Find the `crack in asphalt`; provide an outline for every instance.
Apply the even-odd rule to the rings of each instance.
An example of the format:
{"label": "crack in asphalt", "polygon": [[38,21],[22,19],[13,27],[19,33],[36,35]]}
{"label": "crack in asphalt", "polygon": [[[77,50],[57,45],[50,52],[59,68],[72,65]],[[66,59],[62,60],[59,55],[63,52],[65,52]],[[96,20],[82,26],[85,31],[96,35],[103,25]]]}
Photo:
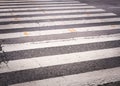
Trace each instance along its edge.
{"label": "crack in asphalt", "polygon": [[0,65],[3,61],[6,65],[8,63],[8,59],[6,55],[6,54],[2,48],[1,44],[2,46],[2,43],[0,43]]}

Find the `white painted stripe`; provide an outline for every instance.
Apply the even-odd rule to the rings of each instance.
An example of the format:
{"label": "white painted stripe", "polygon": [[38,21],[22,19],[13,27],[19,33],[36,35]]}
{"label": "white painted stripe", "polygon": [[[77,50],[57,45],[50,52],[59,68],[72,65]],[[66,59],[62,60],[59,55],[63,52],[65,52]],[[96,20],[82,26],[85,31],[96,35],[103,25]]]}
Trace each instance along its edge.
{"label": "white painted stripe", "polygon": [[[22,2],[18,2],[8,3],[4,2],[0,3],[0,5],[9,5],[13,4],[11,5],[18,4],[28,4],[41,3],[39,4],[44,3],[79,3],[79,1],[47,1],[49,2],[45,1],[31,1],[33,2],[28,1],[24,1]],[[1,2],[1,1],[0,0],[0,2]]]}
{"label": "white painted stripe", "polygon": [[[21,2],[21,1],[15,1],[13,0],[11,1],[11,0],[7,0],[7,1],[5,1],[5,0],[1,1],[0,2]],[[54,0],[38,0],[38,1],[54,1]],[[34,1],[34,0],[28,0],[29,3],[30,1]],[[23,3],[24,1],[27,2],[28,1],[22,0]],[[37,1],[37,0],[36,1]],[[71,1],[71,0],[70,1]]]}
{"label": "white painted stripe", "polygon": [[[12,7],[28,7],[41,6],[43,7],[52,6],[50,7],[57,6],[55,7],[60,6],[73,6],[77,5],[78,6],[83,6],[88,4],[82,3],[79,4],[75,3],[77,4],[74,3],[72,4],[45,4],[41,5],[43,4],[39,5],[35,4],[37,5],[26,5],[22,6],[24,5],[20,6],[22,5],[14,6],[0,6],[0,8],[5,8]],[[0,9],[1,12],[2,9]]]}
{"label": "white painted stripe", "polygon": [[115,22],[120,21],[120,18],[107,18],[105,19],[90,19],[78,20],[64,21],[59,21],[49,22],[45,22],[41,23],[40,21],[39,25],[42,26],[51,26],[62,25],[66,25],[77,24],[81,24],[94,23],[99,23],[108,22],[112,22],[117,21]]}
{"label": "white painted stripe", "polygon": [[[12,24],[4,25],[0,25],[0,29],[5,29],[5,28],[7,29],[14,28],[12,29],[19,28],[32,27],[39,27],[39,24],[37,23],[32,23],[30,24]],[[22,26],[21,27],[21,25],[22,25]]]}
{"label": "white painted stripe", "polygon": [[116,22],[120,21],[120,18],[106,18],[104,19],[89,19],[79,20],[75,20],[67,21],[69,20],[63,21],[57,21],[45,22],[35,23],[31,23],[17,24],[12,24],[4,25],[0,25],[0,29],[11,29],[24,28],[35,27],[39,27],[37,26],[42,27],[51,26],[64,25],[80,24],[85,24],[98,23],[112,22]]}
{"label": "white painted stripe", "polygon": [[10,9],[0,9],[0,12],[9,11],[13,11]]}
{"label": "white painted stripe", "polygon": [[34,8],[26,8],[28,9],[24,8],[15,8],[13,9],[14,11],[19,10],[19,11],[24,10],[34,10],[39,9],[37,10],[42,10],[55,9],[70,9],[77,8],[75,9],[84,8],[96,8],[93,6],[72,6],[70,7],[46,7]]}
{"label": "white painted stripe", "polygon": [[103,26],[97,26],[89,27],[77,28],[73,28],[69,29],[71,28],[63,29],[52,30],[38,31],[26,31],[22,32],[10,33],[0,34],[0,39],[15,38],[23,37],[34,36],[50,35],[59,34],[69,33],[74,32],[81,32],[94,31],[109,30],[111,30],[120,29],[120,27],[119,29],[120,25],[107,25]]}
{"label": "white painted stripe", "polygon": [[71,7],[46,7],[34,8],[26,8],[28,9],[23,8],[19,8],[13,9],[14,11],[19,10],[19,11],[23,10],[21,11],[29,9],[27,10],[33,10],[38,9],[39,10],[43,10],[54,9],[52,10],[56,9],[60,10],[58,9],[70,9],[77,8],[75,9],[86,8],[96,8],[93,6],[73,6]]}
{"label": "white painted stripe", "polygon": [[[61,1],[55,2],[56,1],[52,2],[32,2],[32,4],[39,4],[37,3],[42,4],[54,4],[58,3],[56,4],[63,3],[69,3],[67,4],[71,3],[69,4],[74,3],[81,3],[78,1],[64,2],[65,1],[59,2]],[[1,3],[0,5],[7,5],[5,6],[10,5],[15,5],[24,4],[22,5],[31,4],[29,3]]]}
{"label": "white painted stripe", "polygon": [[73,53],[58,55],[49,56],[37,57],[26,59],[17,60],[9,61],[8,66],[6,66],[3,62],[0,66],[1,67],[0,69],[0,73],[2,73],[16,71],[28,69],[32,69],[41,67],[45,67],[59,65],[71,63],[80,62],[94,60],[103,59],[112,57],[116,58],[114,57],[120,56],[120,47],[117,48],[105,49],[90,51],[81,52]]}
{"label": "white painted stripe", "polygon": [[[35,3],[60,3],[58,2],[63,3],[61,2],[70,3],[74,2],[72,3],[77,2],[78,4],[79,1],[70,0],[68,1],[63,0],[61,1],[48,0],[40,0],[36,1],[10,1],[15,3],[9,3],[7,4],[12,4],[16,3],[17,5],[17,3],[20,4],[17,2],[24,3],[32,3],[30,2]],[[11,2],[9,1],[5,1],[2,3],[7,2]],[[0,2],[2,2],[1,0]]]}
{"label": "white painted stripe", "polygon": [[120,81],[120,76],[119,78],[120,74],[120,67],[116,67],[116,68],[105,69],[96,71],[89,72],[77,74],[64,76],[60,77],[47,79],[41,80],[32,81],[28,82],[22,83],[11,85],[12,86],[35,86],[33,85],[38,86],[53,86],[51,85],[58,86],[96,86],[101,85],[107,83],[113,82]]}
{"label": "white painted stripe", "polygon": [[[45,10],[52,9],[50,10],[55,9],[70,9],[74,8],[78,9],[83,8],[96,8],[93,6],[74,6],[70,7],[42,7],[38,9],[41,10]],[[21,9],[16,9],[19,10]],[[15,10],[15,9],[14,8],[14,10]]]}
{"label": "white painted stripe", "polygon": [[36,49],[40,48],[53,47],[57,47],[70,45],[85,44],[89,43],[102,42],[111,41],[120,40],[120,34],[113,34],[115,35],[110,35],[96,36],[83,37],[79,37],[75,38],[65,39],[51,40],[44,41],[32,42],[23,43],[13,44],[3,44],[1,45],[3,50],[6,52],[18,51],[23,50]]}
{"label": "white painted stripe", "polygon": [[[41,10],[41,8],[40,7],[47,7],[47,6],[54,7],[55,6],[57,7],[58,6],[66,7],[66,6],[68,7],[68,6],[72,6],[73,7],[73,6],[86,6],[87,4],[53,4],[53,5],[29,5],[29,6],[27,6],[26,5],[21,7],[26,7],[26,8],[12,8],[12,9],[8,9],[7,7],[6,9],[0,9],[1,12],[4,12],[4,11],[12,11],[13,9],[15,12],[16,10],[23,10],[24,11],[24,10]],[[27,7],[34,7],[34,8],[27,8]],[[15,6],[15,7],[19,7],[19,6]],[[37,7],[37,6],[40,6],[40,7]],[[35,8],[34,6],[36,6]]]}
{"label": "white painted stripe", "polygon": [[[23,1],[27,2],[28,1],[29,2],[34,1],[36,2],[37,0],[29,0],[25,1],[27,0],[18,1],[10,0],[1,0],[0,2],[25,2]],[[53,0],[38,0],[39,1],[55,1]],[[69,0],[71,1],[73,0]]]}
{"label": "white painted stripe", "polygon": [[[12,1],[8,0],[9,1],[2,0],[4,1],[0,1],[1,3],[5,3],[9,2],[7,3],[11,2],[12,3],[13,2],[13,4],[16,3],[28,3],[33,2],[34,3],[47,2],[58,2],[60,1],[56,0],[58,1],[50,0],[37,0],[39,1],[35,0],[36,1],[32,0],[29,0],[25,1],[27,0],[18,1],[14,1],[12,0]],[[61,1],[60,2],[78,2],[79,1],[69,0],[63,0]]]}
{"label": "white painted stripe", "polygon": [[[78,4],[79,2],[40,2],[40,4],[58,4],[59,5],[59,4]],[[20,3],[17,3],[16,5],[13,4],[13,5],[9,5],[9,6],[7,4],[2,4],[2,6],[0,6],[0,8],[6,8],[7,7],[8,8],[8,7],[22,7],[23,5],[20,5]],[[34,4],[34,7],[36,3],[32,2]],[[37,4],[39,4],[38,2]],[[5,7],[4,5],[6,5]],[[26,3],[24,4],[25,5]],[[23,4],[23,3],[22,3]],[[18,6],[17,6],[18,5]],[[27,6],[27,5],[26,6]]]}
{"label": "white painted stripe", "polygon": [[86,9],[82,10],[84,9],[79,10],[81,9],[75,10],[67,9],[69,10],[65,10],[53,11],[44,11],[30,12],[20,12],[14,13],[16,12],[6,13],[0,13],[0,16],[5,16],[18,15],[28,15],[41,14],[49,14],[62,13],[68,13],[81,12],[105,12],[105,10],[101,9]]}
{"label": "white painted stripe", "polygon": [[0,18],[0,22],[4,22],[13,21],[20,21],[33,20],[37,20],[50,19],[55,19],[68,18],[75,18],[88,17],[99,17],[104,16],[102,17],[111,16],[116,16],[116,14],[112,13],[100,13],[92,14],[94,13],[91,13],[87,14],[80,14],[66,15],[59,15],[45,16],[31,17],[15,18],[4,18],[6,19],[2,18],[4,19]]}

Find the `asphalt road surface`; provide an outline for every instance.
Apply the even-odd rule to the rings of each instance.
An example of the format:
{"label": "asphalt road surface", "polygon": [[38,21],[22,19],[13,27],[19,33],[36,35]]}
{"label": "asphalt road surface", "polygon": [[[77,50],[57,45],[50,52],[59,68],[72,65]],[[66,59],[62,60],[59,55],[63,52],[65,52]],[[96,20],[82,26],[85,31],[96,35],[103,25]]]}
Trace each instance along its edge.
{"label": "asphalt road surface", "polygon": [[98,8],[102,8],[109,12],[112,12],[120,16],[120,0],[113,0],[115,1],[111,0],[80,0],[80,2],[86,3],[90,5],[98,7]]}
{"label": "asphalt road surface", "polygon": [[0,0],[0,86],[120,86],[120,1],[118,0],[58,0]]}

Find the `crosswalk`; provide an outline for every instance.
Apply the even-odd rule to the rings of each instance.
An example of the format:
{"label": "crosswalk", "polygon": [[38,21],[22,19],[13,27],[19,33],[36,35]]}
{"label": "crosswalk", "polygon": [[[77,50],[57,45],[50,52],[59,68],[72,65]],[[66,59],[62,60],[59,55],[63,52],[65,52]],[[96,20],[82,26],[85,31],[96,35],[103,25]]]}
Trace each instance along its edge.
{"label": "crosswalk", "polygon": [[82,3],[76,0],[20,0],[22,1],[14,0],[1,0],[0,3],[0,45],[2,49],[0,53],[0,60],[5,57],[8,61],[7,65],[3,62],[0,63],[0,86],[94,86],[101,85],[112,82],[116,82],[120,81],[120,17],[113,13],[108,12],[103,9],[97,8],[95,6],[91,6],[86,3]]}

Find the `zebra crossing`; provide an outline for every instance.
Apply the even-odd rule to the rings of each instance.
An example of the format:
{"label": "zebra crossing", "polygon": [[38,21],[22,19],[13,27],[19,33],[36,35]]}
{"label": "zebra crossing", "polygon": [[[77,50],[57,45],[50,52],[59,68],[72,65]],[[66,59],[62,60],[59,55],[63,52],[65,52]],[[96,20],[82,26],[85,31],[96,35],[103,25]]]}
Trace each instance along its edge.
{"label": "zebra crossing", "polygon": [[14,0],[1,0],[0,3],[0,45],[2,49],[0,55],[0,60],[6,57],[8,63],[6,64],[3,62],[0,63],[0,86],[60,86],[93,86],[102,85],[107,83],[116,82],[120,81],[120,21],[120,17],[115,14],[100,8],[96,8],[95,6],[91,6],[86,3],[82,3],[76,0],[20,0],[22,1]]}

